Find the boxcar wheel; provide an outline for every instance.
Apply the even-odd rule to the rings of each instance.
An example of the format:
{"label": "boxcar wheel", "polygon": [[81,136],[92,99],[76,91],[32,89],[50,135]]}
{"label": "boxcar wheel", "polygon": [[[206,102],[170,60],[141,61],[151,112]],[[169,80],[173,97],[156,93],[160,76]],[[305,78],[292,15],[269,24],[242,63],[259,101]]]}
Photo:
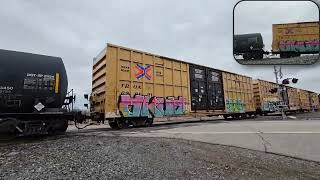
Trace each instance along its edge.
{"label": "boxcar wheel", "polygon": [[227,115],[223,115],[223,117],[226,121],[228,118],[228,116]]}
{"label": "boxcar wheel", "polygon": [[129,120],[127,119],[118,119],[117,122],[117,126],[121,129],[125,129],[129,127]]}
{"label": "boxcar wheel", "polygon": [[233,116],[234,121],[235,120],[239,120],[241,116],[238,114],[237,114]]}
{"label": "boxcar wheel", "polygon": [[145,122],[145,126],[147,127],[151,127],[153,123],[153,119],[151,118],[147,118]]}
{"label": "boxcar wheel", "polygon": [[238,116],[240,116],[239,119],[247,119],[248,117],[249,116],[245,113],[240,115]]}
{"label": "boxcar wheel", "polygon": [[287,52],[284,52],[280,53],[280,58],[289,58],[289,54]]}
{"label": "boxcar wheel", "polygon": [[117,122],[108,122],[109,126],[113,129],[119,129]]}
{"label": "boxcar wheel", "polygon": [[246,54],[243,54],[243,59],[246,60],[250,60],[250,57],[248,53],[244,53]]}

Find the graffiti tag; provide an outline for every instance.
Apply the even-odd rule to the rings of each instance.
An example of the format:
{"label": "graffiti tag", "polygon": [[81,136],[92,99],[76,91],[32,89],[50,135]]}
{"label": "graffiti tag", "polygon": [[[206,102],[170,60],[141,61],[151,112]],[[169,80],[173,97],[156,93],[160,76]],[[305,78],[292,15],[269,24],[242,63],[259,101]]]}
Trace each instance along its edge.
{"label": "graffiti tag", "polygon": [[241,113],[245,112],[246,106],[247,105],[240,100],[227,99],[226,102],[226,108],[227,112],[237,113]]}
{"label": "graffiti tag", "polygon": [[265,101],[262,105],[262,109],[261,107],[262,111],[264,111],[275,112],[279,110],[279,108],[280,102],[278,101]]}
{"label": "graffiti tag", "polygon": [[280,51],[285,51],[302,52],[310,52],[319,51],[319,40],[303,41],[296,41],[290,40],[292,41],[287,40],[289,41],[280,41],[279,45]]}
{"label": "graffiti tag", "polygon": [[180,96],[178,98],[172,97],[157,97],[153,96],[153,97],[138,95],[134,95],[136,96],[132,97],[129,95],[120,95],[119,102],[119,110],[122,116],[125,117],[158,117],[178,115],[183,115],[186,111],[186,103],[185,98],[184,98]]}

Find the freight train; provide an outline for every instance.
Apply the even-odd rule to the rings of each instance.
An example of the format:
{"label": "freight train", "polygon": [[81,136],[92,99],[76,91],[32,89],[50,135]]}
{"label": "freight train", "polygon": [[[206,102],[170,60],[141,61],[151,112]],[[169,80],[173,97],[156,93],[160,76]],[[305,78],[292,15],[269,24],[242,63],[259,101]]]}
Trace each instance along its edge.
{"label": "freight train", "polygon": [[285,105],[285,112],[295,112],[314,111],[318,111],[319,107],[319,94],[309,91],[288,86],[282,85],[283,92],[279,94],[275,90],[279,89],[280,85],[276,84],[276,83],[258,79],[253,81],[253,85],[254,97],[256,108],[256,112],[262,115],[279,111],[279,106],[282,99]]}
{"label": "freight train", "polygon": [[[280,86],[274,83],[262,80],[253,80],[251,77],[195,64],[171,58],[124,47],[111,44],[107,44],[105,48],[93,59],[92,80],[92,92],[90,96],[90,119],[99,122],[107,120],[111,128],[122,129],[131,126],[151,126],[154,120],[158,118],[197,116],[222,116],[226,118],[249,118],[261,114],[279,111],[279,95],[272,93],[271,90]],[[4,50],[0,50],[0,133],[9,132],[21,135],[40,134],[61,134],[65,132],[68,126],[68,121],[73,119],[76,123],[84,117],[72,111],[67,107],[74,102],[75,97],[67,92],[68,80],[62,58]],[[310,111],[319,109],[319,94],[304,90],[286,86],[285,92],[280,95],[286,102],[286,111]]]}
{"label": "freight train", "polygon": [[319,21],[316,22],[303,22],[297,23],[275,24],[272,25],[272,48],[271,52],[265,51],[264,48],[263,39],[261,33],[242,34],[234,35],[234,55],[241,55],[245,60],[258,59],[263,59],[263,54],[279,54],[281,59],[282,58],[298,57],[302,54],[319,54],[319,34]]}
{"label": "freight train", "polygon": [[[265,114],[279,110],[279,95],[268,92],[273,88],[279,86],[273,83],[261,80],[254,80],[250,77],[208,67],[185,62],[179,60],[145,52],[111,44],[108,44],[93,61],[93,71],[91,103],[91,112],[94,118],[99,121],[103,120],[107,120],[112,128],[126,128],[129,126],[139,126],[143,125],[148,126],[152,124],[155,118],[159,118],[177,116],[189,116],[195,114],[199,115],[212,116],[220,115],[226,118],[245,118],[252,117],[259,113]],[[319,103],[318,95],[314,93],[311,99],[318,104],[314,103],[311,106],[310,95],[307,91],[286,86],[285,91],[281,95],[285,102],[287,111],[296,111],[305,110],[318,109]]]}
{"label": "freight train", "polygon": [[47,56],[28,53],[5,50],[0,50],[0,133],[11,133],[24,135],[49,133],[50,134],[55,134],[64,133],[68,126],[68,120],[73,116],[62,106],[66,106],[70,104],[70,97],[67,96],[67,85],[68,87],[67,74],[62,59],[58,57]]}

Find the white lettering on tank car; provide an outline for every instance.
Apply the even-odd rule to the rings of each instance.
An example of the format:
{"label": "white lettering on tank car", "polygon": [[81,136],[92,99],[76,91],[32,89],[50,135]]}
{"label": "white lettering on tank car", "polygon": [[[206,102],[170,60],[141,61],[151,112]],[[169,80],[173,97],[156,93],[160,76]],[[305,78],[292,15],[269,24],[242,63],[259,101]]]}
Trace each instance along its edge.
{"label": "white lettering on tank car", "polygon": [[1,86],[0,84],[0,90],[13,90],[14,88],[15,87],[9,86]]}
{"label": "white lettering on tank car", "polygon": [[27,73],[27,77],[36,77],[36,74],[31,73]]}
{"label": "white lettering on tank car", "polygon": [[43,78],[50,79],[54,80],[56,78],[52,75],[48,74],[44,74],[38,73],[39,74],[33,73],[27,73],[26,77],[27,76],[28,77],[32,77]]}

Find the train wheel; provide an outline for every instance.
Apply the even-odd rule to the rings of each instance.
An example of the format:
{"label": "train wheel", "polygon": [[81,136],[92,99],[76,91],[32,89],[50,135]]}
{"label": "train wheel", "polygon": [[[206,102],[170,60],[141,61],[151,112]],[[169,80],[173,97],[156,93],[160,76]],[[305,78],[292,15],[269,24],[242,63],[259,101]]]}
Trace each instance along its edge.
{"label": "train wheel", "polygon": [[141,127],[145,126],[146,122],[146,120],[144,119],[138,118],[136,118],[131,121],[133,125],[133,127]]}
{"label": "train wheel", "polygon": [[50,136],[57,135],[61,135],[65,134],[66,131],[68,127],[68,120],[62,120],[64,121],[60,121],[58,126],[51,126],[48,130],[48,135]]}
{"label": "train wheel", "polygon": [[121,129],[125,129],[129,127],[129,120],[127,119],[118,119],[117,122],[118,127]]}
{"label": "train wheel", "polygon": [[49,128],[48,131],[48,135],[51,136],[55,135],[56,133],[55,129],[53,128]]}
{"label": "train wheel", "polygon": [[65,134],[66,131],[68,127],[68,120],[64,120],[63,123],[63,125],[59,128],[57,130],[57,134]]}
{"label": "train wheel", "polygon": [[301,54],[298,52],[294,52],[292,55],[292,57],[300,57]]}
{"label": "train wheel", "polygon": [[245,113],[240,115],[240,119],[247,119],[248,117],[249,116]]}
{"label": "train wheel", "polygon": [[241,116],[238,114],[237,114],[233,116],[233,119],[238,120],[239,120]]}
{"label": "train wheel", "polygon": [[250,60],[249,54],[245,53],[244,55],[243,53],[243,59],[246,60]]}
{"label": "train wheel", "polygon": [[262,58],[263,60],[263,52],[257,52],[255,55],[255,59],[261,60]]}
{"label": "train wheel", "polygon": [[119,129],[117,122],[108,122],[109,126],[113,129]]}
{"label": "train wheel", "polygon": [[284,52],[280,53],[280,58],[287,58],[296,57],[300,56],[300,53],[292,52]]}
{"label": "train wheel", "polygon": [[145,122],[145,126],[147,127],[151,127],[153,123],[153,118],[147,118]]}

